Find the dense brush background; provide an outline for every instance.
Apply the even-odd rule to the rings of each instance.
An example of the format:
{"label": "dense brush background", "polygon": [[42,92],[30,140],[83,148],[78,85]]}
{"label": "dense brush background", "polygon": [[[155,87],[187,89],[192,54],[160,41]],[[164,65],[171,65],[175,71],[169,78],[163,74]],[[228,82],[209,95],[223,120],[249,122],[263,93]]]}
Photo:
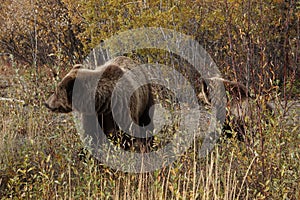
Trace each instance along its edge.
{"label": "dense brush background", "polygon": [[[0,170],[0,198],[29,199],[210,199],[300,199],[300,135],[299,130],[300,94],[300,1],[270,0],[261,1],[255,0],[170,0],[166,1],[88,0],[83,1],[67,0],[2,0],[0,8]],[[224,77],[245,84],[255,96],[251,103],[251,113],[245,118],[246,132],[244,143],[233,138],[222,138],[209,155],[205,158],[199,159],[197,146],[200,141],[196,140],[194,145],[176,163],[150,173],[134,174],[111,170],[97,161],[85,151],[75,128],[71,114],[51,114],[43,105],[44,100],[49,96],[57,83],[74,63],[81,63],[91,49],[103,40],[118,32],[137,28],[151,26],[169,28],[192,36],[203,46],[216,62]],[[147,54],[146,51],[137,56],[144,62],[167,62],[165,53]],[[269,100],[275,107],[275,116],[256,105],[264,105]]]}

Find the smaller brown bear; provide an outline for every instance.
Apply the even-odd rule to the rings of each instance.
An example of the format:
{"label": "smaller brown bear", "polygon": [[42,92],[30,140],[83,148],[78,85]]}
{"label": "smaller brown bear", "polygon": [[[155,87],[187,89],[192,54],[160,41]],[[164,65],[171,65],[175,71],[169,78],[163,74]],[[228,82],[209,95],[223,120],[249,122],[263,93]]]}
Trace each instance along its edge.
{"label": "smaller brown bear", "polygon": [[[68,113],[74,110],[81,114],[82,124],[85,133],[88,134],[97,130],[92,127],[95,120],[93,116],[97,116],[97,120],[105,135],[115,138],[120,132],[120,128],[114,119],[112,111],[112,106],[118,106],[118,109],[122,117],[122,112],[129,107],[130,115],[133,123],[141,127],[148,125],[151,121],[150,112],[150,108],[153,104],[151,93],[151,89],[149,85],[142,85],[131,94],[129,106],[122,103],[124,102],[117,102],[117,105],[112,105],[112,94],[120,78],[127,72],[135,68],[138,64],[128,57],[120,56],[108,61],[103,65],[98,67],[94,70],[82,68],[82,65],[75,65],[67,75],[62,80],[58,85],[53,95],[49,97],[45,104],[46,107],[55,112]],[[127,135],[122,143],[128,143],[128,140],[133,143],[138,140],[139,144],[142,140],[146,144],[149,138],[137,138]],[[136,84],[134,79],[126,80],[125,90]],[[141,73],[139,73],[140,78],[147,78]],[[127,124],[127,128],[132,124]],[[130,148],[126,145],[125,149]]]}
{"label": "smaller brown bear", "polygon": [[[227,90],[227,104],[226,108],[227,108],[226,120],[223,126],[223,131],[227,137],[232,137],[232,133],[233,131],[237,133],[236,137],[238,140],[243,141],[245,137],[246,133],[246,124],[245,120],[246,116],[250,117],[251,111],[251,107],[250,102],[256,100],[250,93],[246,86],[241,83],[234,81],[227,80],[219,77],[212,77],[205,80],[203,79],[201,83],[201,93],[198,94],[198,98],[206,105],[211,105],[209,97],[209,93],[213,86],[207,84],[206,81],[213,84],[213,81],[221,81],[225,86]],[[265,106],[267,111],[272,114],[274,111],[274,107],[268,101]],[[262,105],[257,105],[260,106]]]}

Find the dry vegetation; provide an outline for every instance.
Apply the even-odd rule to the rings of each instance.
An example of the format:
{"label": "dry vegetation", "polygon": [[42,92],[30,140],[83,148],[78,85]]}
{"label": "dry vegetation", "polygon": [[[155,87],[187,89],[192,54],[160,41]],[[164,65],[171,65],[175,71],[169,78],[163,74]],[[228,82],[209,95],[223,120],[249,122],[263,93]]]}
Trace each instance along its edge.
{"label": "dry vegetation", "polygon": [[[0,8],[0,18],[1,22],[0,45],[1,60],[0,65],[0,173],[0,199],[9,199],[162,199],[300,199],[300,136],[299,129],[300,109],[299,88],[300,40],[300,10],[298,1],[244,1],[240,0],[226,1],[159,1],[139,1],[135,2],[119,1],[81,1],[77,4],[70,0],[25,1],[6,0]],[[204,46],[217,63],[226,78],[244,83],[256,97],[251,103],[251,113],[245,120],[246,132],[245,141],[241,142],[234,138],[222,138],[207,157],[199,159],[197,150],[202,141],[195,140],[195,144],[173,164],[150,173],[132,174],[113,170],[96,160],[86,152],[75,127],[71,115],[50,113],[42,104],[53,90],[57,81],[68,69],[70,63],[80,62],[93,46],[101,40],[120,30],[155,25],[170,28],[192,35]],[[275,107],[275,115],[271,115],[256,105],[264,105],[270,99]],[[147,61],[163,59],[162,55],[154,58],[141,55]],[[2,53],[8,53],[14,56],[10,58]]]}

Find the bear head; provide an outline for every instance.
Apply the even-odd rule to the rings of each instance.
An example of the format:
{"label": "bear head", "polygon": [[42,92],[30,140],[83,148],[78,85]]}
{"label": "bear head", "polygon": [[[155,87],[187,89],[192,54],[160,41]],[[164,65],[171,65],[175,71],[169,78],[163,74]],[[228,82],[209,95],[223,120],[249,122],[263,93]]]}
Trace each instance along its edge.
{"label": "bear head", "polygon": [[45,103],[45,106],[49,109],[54,112],[64,113],[68,113],[72,111],[72,96],[75,79],[79,70],[81,66],[79,65],[75,65],[69,73],[63,78],[61,82],[59,82],[54,92],[48,99]]}
{"label": "bear head", "polygon": [[124,73],[122,69],[115,65],[110,65],[103,67],[99,67],[94,70],[82,68],[82,65],[75,65],[65,77],[58,84],[54,92],[48,99],[45,103],[45,106],[54,112],[64,113],[68,113],[74,110],[78,111],[82,113],[90,113],[100,109],[105,103],[110,102],[110,97],[113,90],[114,86],[117,81]]}

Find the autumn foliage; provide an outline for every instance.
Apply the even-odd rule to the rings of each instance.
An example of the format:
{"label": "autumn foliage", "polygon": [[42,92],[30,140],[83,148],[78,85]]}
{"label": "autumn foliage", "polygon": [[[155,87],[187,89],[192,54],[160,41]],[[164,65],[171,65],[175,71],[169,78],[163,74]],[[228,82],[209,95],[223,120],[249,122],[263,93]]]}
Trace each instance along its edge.
{"label": "autumn foliage", "polygon": [[[67,199],[212,199],[300,199],[300,145],[299,129],[300,45],[300,0],[144,0],[139,1],[113,0],[1,0],[0,11],[0,199],[11,198],[44,199],[50,198]],[[72,116],[52,114],[47,111],[42,103],[54,89],[57,81],[76,63],[82,63],[91,50],[104,40],[120,32],[142,27],[159,27],[171,29],[191,36],[200,43],[215,61],[224,78],[244,84],[253,96],[249,115],[244,116],[245,128],[245,140],[241,142],[232,138],[222,138],[206,159],[198,159],[196,146],[198,141],[177,161],[172,165],[151,173],[141,174],[130,174],[112,170],[97,161],[85,151],[75,128]],[[128,55],[146,62],[159,62],[181,66],[179,56],[163,51],[146,50]],[[271,115],[263,109],[267,102],[273,102],[276,114]],[[195,89],[200,86],[193,80]],[[182,71],[188,70],[183,67]]]}
{"label": "autumn foliage", "polygon": [[12,53],[18,61],[33,64],[52,64],[61,65],[65,63],[78,63],[87,55],[92,48],[99,44],[101,40],[105,39],[121,31],[142,27],[160,27],[172,29],[192,36],[203,45],[215,60],[220,68],[235,78],[248,84],[264,77],[258,77],[257,73],[263,69],[267,73],[274,72],[273,79],[283,80],[284,73],[300,75],[296,67],[299,63],[299,30],[300,6],[298,1],[269,0],[265,1],[235,0],[221,0],[213,1],[209,0],[199,1],[131,1],[125,0],[117,1],[113,0],[107,1],[93,0],[83,1],[61,0],[7,0],[2,3],[0,10],[1,29],[0,38],[0,53]]}

